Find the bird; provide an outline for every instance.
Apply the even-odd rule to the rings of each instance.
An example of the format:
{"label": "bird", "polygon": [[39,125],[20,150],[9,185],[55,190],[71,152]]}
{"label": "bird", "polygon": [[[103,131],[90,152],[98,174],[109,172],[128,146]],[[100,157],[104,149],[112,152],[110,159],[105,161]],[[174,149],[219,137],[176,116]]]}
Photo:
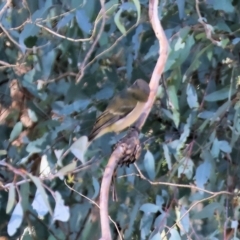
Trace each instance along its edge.
{"label": "bird", "polygon": [[97,118],[89,135],[88,138],[89,143],[105,134],[109,132],[114,132],[118,133],[122,131],[133,124],[138,119],[142,112],[144,106],[148,99],[150,93],[150,89],[148,83],[142,79],[137,79],[131,86],[124,89],[111,99],[107,107],[103,113]]}

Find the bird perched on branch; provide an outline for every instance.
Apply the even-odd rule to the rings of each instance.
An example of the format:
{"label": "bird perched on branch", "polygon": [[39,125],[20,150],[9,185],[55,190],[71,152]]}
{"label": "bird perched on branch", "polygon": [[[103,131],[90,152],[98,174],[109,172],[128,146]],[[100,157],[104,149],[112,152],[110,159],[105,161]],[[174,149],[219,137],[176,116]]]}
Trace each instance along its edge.
{"label": "bird perched on branch", "polygon": [[142,112],[144,106],[148,99],[150,93],[150,89],[148,83],[141,79],[137,79],[131,86],[123,90],[112,99],[108,105],[105,111],[97,118],[92,130],[88,138],[89,142],[90,142],[99,137],[109,132],[119,132],[125,129],[134,123],[138,119]]}

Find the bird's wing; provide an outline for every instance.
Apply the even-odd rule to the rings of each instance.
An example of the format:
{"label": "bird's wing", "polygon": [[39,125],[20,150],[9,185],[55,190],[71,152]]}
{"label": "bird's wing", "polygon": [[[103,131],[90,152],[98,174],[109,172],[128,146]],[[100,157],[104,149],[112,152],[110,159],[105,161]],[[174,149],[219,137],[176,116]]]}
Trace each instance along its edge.
{"label": "bird's wing", "polygon": [[131,101],[131,104],[129,104],[129,96],[126,96],[126,94],[121,94],[121,93],[114,98],[113,98],[108,106],[104,112],[97,118],[93,128],[89,136],[88,135],[89,141],[90,141],[94,139],[102,130],[106,129],[118,121],[118,120],[123,118],[133,110],[137,103],[137,101],[135,100]]}

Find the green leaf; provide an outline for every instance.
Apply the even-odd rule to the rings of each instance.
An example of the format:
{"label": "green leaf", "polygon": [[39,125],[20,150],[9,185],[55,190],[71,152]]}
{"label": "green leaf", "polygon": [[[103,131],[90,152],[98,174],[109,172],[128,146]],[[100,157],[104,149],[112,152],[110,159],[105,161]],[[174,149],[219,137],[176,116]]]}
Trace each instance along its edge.
{"label": "green leaf", "polygon": [[151,213],[151,215],[148,213],[144,213],[143,217],[141,219],[140,225],[141,235],[141,239],[146,239],[146,238],[149,234],[150,231],[152,227],[153,216]]}
{"label": "green leaf", "polygon": [[[167,220],[167,212],[166,214],[163,210],[161,213],[161,215],[160,215],[155,219],[154,224],[154,228],[158,230],[158,232],[162,232],[160,231],[164,230],[164,227],[167,223],[166,218]],[[154,230],[151,235],[151,237],[155,234]]]}
{"label": "green leaf", "polygon": [[182,38],[178,38],[175,44],[174,49],[175,51],[179,51],[180,49],[184,49],[185,45],[185,43]]}
{"label": "green leaf", "polygon": [[233,96],[236,92],[236,89],[232,89],[231,91],[229,86],[226,87],[211,93],[205,96],[205,101],[213,102],[226,99],[229,97]]}
{"label": "green leaf", "polygon": [[171,228],[170,230],[171,238],[170,236],[169,240],[181,240],[181,238],[177,230],[173,228]]}
{"label": "green leaf", "polygon": [[138,24],[140,19],[141,13],[141,6],[139,0],[133,0],[134,3],[136,7],[137,11],[137,17],[138,15],[137,19],[137,23],[135,24]]}
{"label": "green leaf", "polygon": [[184,63],[191,53],[192,45],[193,47],[195,43],[194,36],[192,33],[191,35],[187,35],[187,36],[185,40],[185,44],[184,48],[179,51],[179,56],[176,60],[178,64]]}
{"label": "green leaf", "polygon": [[17,230],[20,226],[23,220],[23,216],[24,216],[23,210],[21,204],[21,202],[18,202],[13,211],[9,222],[8,221],[7,231],[9,236],[13,236],[16,232]]}
{"label": "green leaf", "polygon": [[67,173],[70,173],[74,170],[76,169],[77,163],[78,162],[74,161],[73,162],[65,166],[58,171],[55,175],[56,176],[58,176],[62,181],[64,177]]}
{"label": "green leaf", "polygon": [[38,188],[35,194],[34,199],[31,205],[32,205],[32,207],[37,213],[39,218],[43,218],[49,211],[49,209],[45,202],[44,197],[42,195],[40,190]]}
{"label": "green leaf", "polygon": [[217,202],[213,202],[209,204],[202,209],[201,210],[201,211],[195,213],[192,217],[194,219],[202,219],[206,218],[211,219],[214,215],[216,211],[216,209],[219,213],[220,214],[224,211],[225,207],[221,204]]}
{"label": "green leaf", "polygon": [[10,212],[12,209],[15,203],[15,187],[13,183],[10,185],[8,196],[8,200],[6,210],[7,215],[9,212],[10,214]]}
{"label": "green leaf", "polygon": [[11,132],[9,140],[11,142],[17,138],[18,138],[18,137],[22,131],[23,130],[23,126],[21,122],[17,122]]}
{"label": "green leaf", "polygon": [[[136,60],[138,56],[140,47],[141,47],[141,41],[140,39],[142,38],[140,38],[144,29],[143,26],[143,24],[139,24],[136,29],[135,33],[132,38],[133,50],[133,59]],[[144,58],[145,60],[145,57]]]}
{"label": "green leaf", "polygon": [[126,34],[126,30],[124,26],[121,21],[121,14],[123,10],[121,9],[123,8],[120,8],[117,13],[116,13],[114,17],[114,21],[117,27],[121,33],[125,36]]}
{"label": "green leaf", "polygon": [[150,47],[148,52],[147,53],[144,57],[144,59],[143,57],[144,61],[149,60],[147,59],[153,58],[157,56],[158,56],[159,52],[159,41],[157,40],[155,40],[153,45],[150,46],[152,47]]}
{"label": "green leaf", "polygon": [[81,137],[71,145],[70,150],[75,157],[79,159],[82,163],[85,163],[85,154],[87,150],[88,146],[88,138],[85,136],[83,136]]}
{"label": "green leaf", "polygon": [[127,79],[131,80],[130,79],[132,78],[133,64],[133,55],[132,54],[128,54],[127,59]]}
{"label": "green leaf", "polygon": [[170,103],[171,104],[171,108],[175,110],[179,110],[179,105],[177,93],[176,86],[173,84],[172,84],[168,86],[168,91]]}
{"label": "green leaf", "polygon": [[168,86],[168,90],[169,102],[170,108],[172,112],[172,114],[171,118],[174,122],[177,128],[178,126],[180,121],[179,108],[178,96],[177,95],[176,86],[171,83],[172,84]]}
{"label": "green leaf", "polygon": [[227,153],[231,153],[232,149],[229,143],[225,140],[221,140],[220,142],[219,140],[219,149],[224,152]]}
{"label": "green leaf", "polygon": [[8,154],[7,153],[7,151],[5,150],[0,150],[0,156]]}
{"label": "green leaf", "polygon": [[151,203],[147,203],[143,204],[140,208],[140,210],[144,212],[145,213],[149,213],[147,214],[151,213],[155,213],[159,211],[159,206],[156,205]]}
{"label": "green leaf", "polygon": [[91,34],[92,28],[92,24],[91,24],[87,15],[85,11],[83,10],[85,9],[80,9],[76,11],[76,15],[75,15],[78,25],[81,30],[87,34]]}
{"label": "green leaf", "polygon": [[92,184],[94,188],[94,194],[92,198],[93,200],[99,195],[100,185],[96,178],[94,177],[92,177]]}
{"label": "green leaf", "polygon": [[68,206],[65,206],[64,201],[62,198],[61,194],[57,191],[55,191],[55,197],[56,203],[53,214],[53,221],[60,220],[58,221],[67,222],[69,220],[70,216],[70,211]]}
{"label": "green leaf", "polygon": [[[211,171],[212,166],[210,162],[206,161],[205,161],[197,167],[196,171],[195,180],[196,178],[196,183],[197,187],[204,189],[205,189],[204,185],[206,184],[210,177]],[[204,192],[200,191],[201,194],[204,194],[202,193]]]}
{"label": "green leaf", "polygon": [[157,204],[162,212],[162,205],[163,205],[165,201],[163,197],[164,196],[158,195],[156,197],[156,206]]}
{"label": "green leaf", "polygon": [[[110,0],[109,2],[105,3],[105,6],[104,4],[106,14],[108,17],[112,16],[114,12],[115,12],[119,5],[119,1],[117,0]],[[102,16],[102,14],[101,11],[96,20],[97,22]]]}
{"label": "green leaf", "polygon": [[47,144],[47,140],[49,140],[48,137],[49,136],[48,133],[45,133],[41,138],[37,139],[36,140],[29,143],[26,148],[26,151],[30,153],[35,153],[42,152],[45,148]]}
{"label": "green leaf", "polygon": [[192,84],[188,84],[187,87],[187,100],[188,104],[191,109],[193,108],[197,108],[199,107],[198,98],[196,91],[193,85]]}
{"label": "green leaf", "polygon": [[53,111],[58,114],[60,115],[64,115],[66,116],[70,115],[75,112],[83,111],[84,110],[89,106],[90,102],[88,99],[78,99],[80,100],[76,100],[71,104],[65,105],[64,102],[60,101],[57,101],[52,104]]}
{"label": "green leaf", "polygon": [[47,0],[40,6],[44,6],[43,7],[33,13],[31,17],[32,17],[32,21],[35,22],[37,20],[46,18],[49,8],[50,8],[54,5],[53,4],[52,0]]}
{"label": "green leaf", "polygon": [[70,13],[66,15],[65,15],[58,23],[56,27],[57,27],[58,30],[63,27],[64,27],[74,18],[74,14]]}
{"label": "green leaf", "polygon": [[49,236],[47,240],[56,240],[56,236],[59,240],[64,240],[66,237],[65,233],[59,228],[57,227],[55,228],[54,226],[54,235],[51,234],[53,233],[49,233]]}
{"label": "green leaf", "polygon": [[168,170],[172,170],[172,163],[171,158],[168,147],[167,145],[163,143],[162,145],[164,152],[165,159],[168,165]]}
{"label": "green leaf", "polygon": [[228,101],[226,102],[221,106],[218,108],[214,115],[211,119],[211,124],[212,124],[216,121],[220,120],[221,116],[224,114],[225,114],[226,111],[228,111],[231,105],[231,101]]}
{"label": "green leaf", "polygon": [[212,48],[212,44],[210,44],[205,47],[195,55],[193,60],[191,64],[183,76],[183,78],[182,82],[185,82],[191,73],[194,71],[200,66],[201,62],[199,60],[200,57],[207,51]]}
{"label": "green leaf", "polygon": [[154,236],[149,239],[152,240],[158,240],[162,239],[160,233],[158,231]]}
{"label": "green leaf", "polygon": [[38,120],[38,118],[36,114],[33,110],[28,108],[27,111],[28,111],[28,115],[32,122],[37,122]]}
{"label": "green leaf", "polygon": [[103,88],[95,94],[95,99],[98,100],[110,99],[113,95],[114,93],[113,88],[109,86],[107,86]]}
{"label": "green leaf", "polygon": [[148,149],[144,157],[144,166],[148,175],[148,177],[151,179],[149,180],[154,180],[155,178],[156,173],[155,172],[155,160],[153,155]]}
{"label": "green leaf", "polygon": [[26,211],[28,209],[29,205],[29,195],[30,193],[29,182],[24,182],[26,183],[21,184],[20,189],[20,193],[22,200],[21,204],[22,206],[24,211]]}
{"label": "green leaf", "polygon": [[179,18],[180,20],[184,18],[185,14],[185,0],[177,0],[177,4],[178,8]]}
{"label": "green leaf", "polygon": [[183,174],[190,180],[192,178],[193,172],[194,164],[191,158],[185,157],[184,158],[180,160],[180,166],[178,168],[178,178],[181,178],[182,173]]}
{"label": "green leaf", "polygon": [[36,186],[39,192],[40,192],[42,197],[45,204],[48,209],[48,210],[52,215],[52,210],[49,203],[48,198],[48,197],[44,188],[42,185],[42,184],[41,180],[37,177],[33,176],[33,175],[29,173],[27,174],[29,177],[33,182]]}
{"label": "green leaf", "polygon": [[51,73],[56,56],[56,53],[54,49],[52,49],[42,56],[41,60],[42,70],[42,74],[44,79],[48,79]]}
{"label": "green leaf", "polygon": [[200,112],[198,115],[199,118],[205,119],[209,119],[209,120],[214,116],[215,112],[207,111],[202,111],[204,112]]}
{"label": "green leaf", "polygon": [[26,40],[30,37],[33,37],[38,35],[40,28],[34,24],[32,23],[27,23],[23,25],[25,26],[24,27],[22,32],[20,33],[19,38],[19,43],[22,48],[23,53],[24,52],[26,48],[25,41]]}
{"label": "green leaf", "polygon": [[217,1],[215,0],[213,5],[213,9],[216,10],[220,10],[227,13],[232,13],[234,10],[234,8],[231,2],[233,1],[229,0],[217,0]]}
{"label": "green leaf", "polygon": [[134,207],[132,209],[131,213],[129,214],[130,218],[129,225],[128,223],[128,228],[125,232],[125,234],[124,234],[126,239],[129,239],[132,235],[132,233],[134,229],[134,225],[137,217],[139,213],[140,199],[136,199],[135,204],[134,202]]}
{"label": "green leaf", "polygon": [[190,218],[189,213],[185,206],[181,206],[179,217],[181,224],[181,225],[183,229],[179,229],[181,230],[181,236],[184,235],[184,234],[189,232],[190,226]]}

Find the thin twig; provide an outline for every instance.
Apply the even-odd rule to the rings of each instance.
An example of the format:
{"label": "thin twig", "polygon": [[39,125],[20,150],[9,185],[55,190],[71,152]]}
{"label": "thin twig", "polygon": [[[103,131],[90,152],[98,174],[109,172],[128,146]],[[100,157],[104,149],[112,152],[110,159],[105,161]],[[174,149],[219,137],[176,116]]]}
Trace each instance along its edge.
{"label": "thin twig", "polygon": [[[135,166],[138,172],[138,175],[136,173],[136,176],[139,176],[141,178],[147,181],[152,185],[159,185],[170,186],[183,188],[187,188],[200,191],[200,192],[204,192],[209,194],[212,195],[219,195],[219,193],[223,195],[223,194],[228,195],[232,195],[234,194],[227,191],[213,192],[202,188],[196,187],[198,186],[183,184],[179,184],[167,182],[154,182],[145,177],[142,173],[138,167],[136,163],[134,163]],[[126,176],[128,176],[127,174]]]}
{"label": "thin twig", "polygon": [[[79,195],[86,199],[90,202],[96,206],[100,209],[100,207],[96,202],[84,195],[80,193],[71,187],[67,184],[66,180],[64,180],[65,185],[71,190],[78,194]],[[120,230],[119,230],[117,225],[115,221],[109,216],[108,217],[108,218],[114,225],[119,235],[119,239],[122,240],[123,240],[121,236]]]}
{"label": "thin twig", "polygon": [[77,83],[81,80],[84,75],[85,70],[85,66],[90,57],[96,46],[100,38],[105,26],[106,18],[105,5],[104,7],[105,1],[106,0],[100,0],[101,5],[101,9],[100,13],[102,14],[102,22],[100,27],[99,32],[96,38],[92,44],[91,47],[87,53],[82,63],[81,62],[80,70],[76,79],[76,83]]}
{"label": "thin twig", "polygon": [[2,61],[0,61],[0,64],[4,66],[0,66],[0,70],[7,68],[11,68],[10,67],[12,68],[19,67],[22,65],[26,65],[26,63],[20,64],[10,64],[6,62]]}
{"label": "thin twig", "polygon": [[85,71],[86,69],[87,68],[92,64],[100,57],[113,49],[123,38],[137,26],[135,23],[134,25],[127,30],[125,34],[126,35],[122,35],[118,38],[116,40],[111,46],[100,53],[96,56],[89,62],[86,64],[83,70]]}
{"label": "thin twig", "polygon": [[[38,22],[34,22],[33,24],[37,25],[39,27],[44,29],[48,32],[58,37],[69,41],[76,42],[88,42],[92,40],[93,40],[94,36],[95,36],[96,32],[97,25],[99,22],[103,17],[102,12],[100,11],[96,18],[92,32],[92,35],[88,38],[84,38],[76,39],[64,36],[65,35],[60,34],[45,26],[44,26]],[[113,6],[106,11],[106,15],[110,10],[111,12],[112,8],[117,6],[119,4],[114,4]]]}
{"label": "thin twig", "polygon": [[77,74],[73,72],[67,72],[65,73],[64,73],[55,78],[48,80],[44,81],[44,84],[47,84],[55,82],[62,79],[63,78],[70,76],[75,77],[77,76]]}
{"label": "thin twig", "polygon": [[196,2],[196,11],[198,15],[199,19],[198,18],[198,22],[202,24],[205,30],[206,36],[212,43],[218,46],[221,46],[221,41],[216,41],[216,40],[212,38],[213,27],[205,22],[203,17],[201,15],[199,7],[199,0],[195,0]]}
{"label": "thin twig", "polygon": [[1,20],[3,15],[11,3],[11,0],[7,0],[7,1],[3,8],[1,9],[0,14],[0,20]]}

